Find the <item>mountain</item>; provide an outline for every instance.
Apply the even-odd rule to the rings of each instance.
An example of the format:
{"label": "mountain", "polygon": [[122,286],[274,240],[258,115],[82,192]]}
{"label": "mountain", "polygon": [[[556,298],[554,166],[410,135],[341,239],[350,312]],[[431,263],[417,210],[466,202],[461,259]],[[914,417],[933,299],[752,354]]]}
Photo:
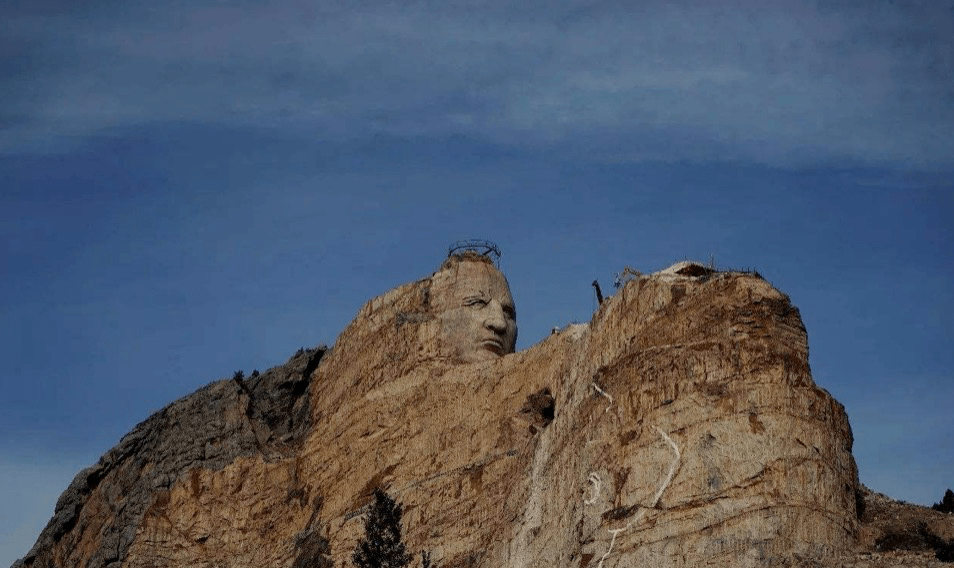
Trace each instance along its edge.
{"label": "mountain", "polygon": [[[139,425],[93,466],[80,472],[58,501],[54,515],[31,551],[13,567],[348,567],[374,490],[381,487],[404,506],[404,538],[410,551],[430,551],[440,567],[570,567],[941,566],[933,551],[954,536],[952,516],[893,503],[861,486],[851,453],[852,433],[843,407],[811,379],[806,330],[790,299],[755,273],[723,272],[686,262],[652,275],[629,272],[586,324],[568,325],[527,350],[512,354],[517,315],[502,275],[486,256],[453,256],[432,275],[369,300],[332,346],[300,351],[285,364],[259,375],[215,382],[171,404]],[[913,533],[912,541],[889,537],[894,533]]]}

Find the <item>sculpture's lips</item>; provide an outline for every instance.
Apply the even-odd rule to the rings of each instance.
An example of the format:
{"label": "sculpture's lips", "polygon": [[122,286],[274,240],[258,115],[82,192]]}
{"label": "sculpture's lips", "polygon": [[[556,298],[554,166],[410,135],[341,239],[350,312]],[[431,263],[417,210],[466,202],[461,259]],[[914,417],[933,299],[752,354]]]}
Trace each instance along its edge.
{"label": "sculpture's lips", "polygon": [[481,347],[490,351],[498,355],[504,355],[504,350],[503,345],[501,341],[497,339],[484,339],[480,344]]}

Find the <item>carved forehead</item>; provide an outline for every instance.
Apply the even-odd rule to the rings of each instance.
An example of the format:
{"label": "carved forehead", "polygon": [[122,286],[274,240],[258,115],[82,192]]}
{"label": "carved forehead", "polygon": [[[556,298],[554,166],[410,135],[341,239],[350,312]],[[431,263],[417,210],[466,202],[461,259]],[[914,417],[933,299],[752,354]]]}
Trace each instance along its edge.
{"label": "carved forehead", "polygon": [[434,305],[440,307],[448,306],[472,294],[485,294],[503,303],[513,303],[508,284],[504,275],[494,266],[490,263],[465,261],[456,263],[437,272],[432,278],[430,295]]}

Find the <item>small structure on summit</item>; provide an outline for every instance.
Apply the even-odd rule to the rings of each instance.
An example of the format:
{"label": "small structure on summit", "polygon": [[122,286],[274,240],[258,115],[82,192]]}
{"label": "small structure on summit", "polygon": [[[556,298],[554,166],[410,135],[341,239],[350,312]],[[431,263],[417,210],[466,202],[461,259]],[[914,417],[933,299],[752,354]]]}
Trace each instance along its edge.
{"label": "small structure on summit", "polygon": [[501,252],[497,244],[489,240],[475,239],[467,239],[454,242],[448,248],[448,257],[450,257],[468,252],[487,257],[491,259],[496,266],[498,264]]}
{"label": "small structure on summit", "polygon": [[708,267],[696,261],[685,260],[676,263],[661,271],[655,274],[669,274],[674,275],[695,277],[708,275],[717,271],[714,268]]}
{"label": "small structure on summit", "polygon": [[597,299],[599,305],[602,305],[604,298],[600,287],[597,279],[594,279],[591,285],[594,287]]}

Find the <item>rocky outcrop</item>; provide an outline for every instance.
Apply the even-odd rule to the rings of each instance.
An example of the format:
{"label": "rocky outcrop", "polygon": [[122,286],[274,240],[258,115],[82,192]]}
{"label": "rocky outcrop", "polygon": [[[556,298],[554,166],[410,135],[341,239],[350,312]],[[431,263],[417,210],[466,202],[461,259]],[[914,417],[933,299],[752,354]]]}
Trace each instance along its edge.
{"label": "rocky outcrop", "polygon": [[81,473],[61,499],[55,516],[21,566],[346,566],[363,529],[362,516],[375,488],[382,487],[404,505],[405,539],[410,550],[429,550],[442,567],[778,566],[835,565],[859,543],[857,472],[851,454],[852,434],[842,406],[811,381],[806,331],[790,300],[757,275],[680,269],[631,279],[603,303],[588,324],[567,326],[526,351],[461,365],[443,355],[441,303],[433,298],[448,281],[441,273],[398,288],[368,302],[331,349],[305,352],[254,380],[217,382],[151,416],[92,468]]}
{"label": "rocky outcrop", "polygon": [[904,558],[905,564],[913,567],[937,565],[937,559],[954,564],[954,514],[938,512],[929,508],[895,500],[862,486],[858,495],[861,514],[861,528],[858,539],[859,558],[869,561],[897,561]]}
{"label": "rocky outcrop", "polygon": [[313,349],[302,349],[284,365],[251,377],[217,381],[167,406],[138,425],[94,465],[79,472],[57,502],[54,515],[29,553],[13,566],[119,566],[126,555],[146,510],[175,484],[196,470],[217,471],[241,457],[256,455],[269,459],[296,453],[311,424],[307,392],[308,378],[328,348],[321,346]]}

